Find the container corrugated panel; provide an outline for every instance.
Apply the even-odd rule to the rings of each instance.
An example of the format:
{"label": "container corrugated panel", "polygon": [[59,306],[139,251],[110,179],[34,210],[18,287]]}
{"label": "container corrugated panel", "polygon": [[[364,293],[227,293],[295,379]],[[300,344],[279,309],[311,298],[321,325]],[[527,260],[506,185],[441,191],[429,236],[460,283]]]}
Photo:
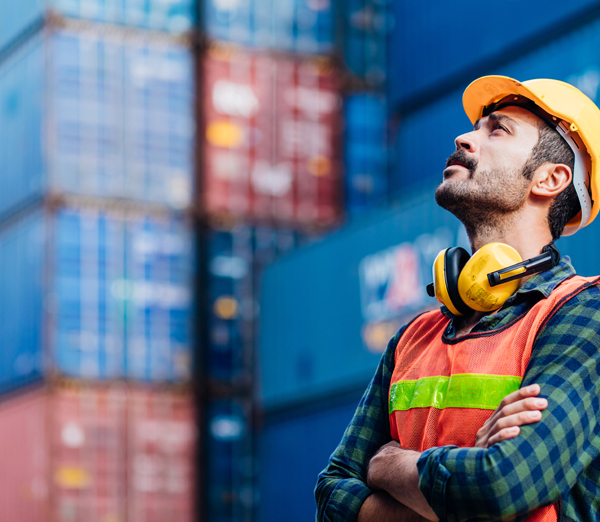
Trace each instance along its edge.
{"label": "container corrugated panel", "polygon": [[8,168],[1,182],[0,213],[13,209],[43,191],[137,200],[180,209],[190,205],[192,196],[194,127],[193,114],[193,68],[191,52],[183,46],[152,40],[147,35],[127,36],[111,31],[70,32],[65,31],[47,32],[19,50],[0,66],[0,112],[7,123],[0,133],[0,158]]}
{"label": "container corrugated panel", "polygon": [[64,31],[52,35],[52,56],[50,60],[51,112],[48,131],[50,135],[49,150],[50,155],[51,189],[62,192],[132,199],[167,205],[173,208],[182,208],[190,204],[193,170],[193,145],[194,127],[192,109],[193,85],[193,67],[191,53],[185,47],[164,43],[153,43],[149,36],[127,39],[106,33],[79,33]]}
{"label": "container corrugated panel", "polygon": [[125,377],[145,381],[179,381],[189,379],[191,372],[191,334],[190,330],[192,269],[191,231],[177,218],[161,219],[147,215],[121,215],[100,210],[64,209],[57,213],[54,243],[55,279],[53,283],[54,316],[53,355],[55,366],[59,372],[70,376],[99,379]]}
{"label": "container corrugated panel", "polygon": [[170,520],[189,522],[194,520],[195,481],[194,470],[196,439],[195,419],[192,398],[189,394],[175,394],[167,391],[131,388],[130,393],[128,415],[128,463],[129,467],[128,502],[128,520],[134,522],[163,522]]}
{"label": "container corrugated panel", "polygon": [[325,54],[333,51],[334,41],[334,8],[332,0],[297,0],[282,2],[275,0],[207,0],[202,2],[204,27],[210,38],[240,44],[244,46],[280,50],[308,54]]}
{"label": "container corrugated panel", "polygon": [[[19,202],[24,202],[42,194],[44,170],[42,150],[42,118],[44,102],[44,48],[42,38],[38,36],[33,38],[23,47],[0,65],[0,132],[0,162],[3,174],[0,180],[0,213]],[[7,5],[18,5],[18,3],[7,2]]]}
{"label": "container corrugated panel", "polygon": [[262,396],[267,411],[353,386],[364,386],[372,376],[381,354],[390,339],[403,324],[419,312],[436,307],[437,301],[427,296],[425,288],[430,281],[432,264],[439,251],[453,245],[468,246],[463,228],[454,217],[437,206],[431,195],[395,210],[380,211],[315,244],[291,254],[265,270],[262,287],[260,352]]}
{"label": "container corrugated panel", "polygon": [[298,234],[290,230],[265,227],[253,228],[245,226],[239,226],[232,229],[213,229],[208,234],[208,298],[209,302],[207,366],[206,371],[211,378],[228,381],[237,379],[252,371],[254,362],[253,343],[257,310],[256,304],[258,288],[254,279],[266,265],[295,247],[299,240]]}
{"label": "container corrugated panel", "polygon": [[191,330],[193,270],[193,238],[191,229],[180,219],[175,218],[159,219],[149,216],[129,218],[126,224],[126,251],[125,276],[127,292],[125,317],[127,353],[126,375],[136,380],[153,381],[188,381],[191,377],[192,357]]}
{"label": "container corrugated panel", "polygon": [[343,27],[343,40],[344,60],[346,67],[353,74],[375,87],[383,86],[386,78],[387,68],[387,36],[394,26],[394,20],[389,8],[390,0],[348,0],[344,2]]}
{"label": "container corrugated panel", "polygon": [[[426,185],[441,182],[446,159],[455,150],[454,141],[455,137],[471,130],[472,126],[465,114],[462,104],[462,92],[473,78],[465,80],[463,88],[452,91],[442,98],[422,109],[406,116],[400,122],[395,150],[396,157],[390,178],[394,183],[393,192],[397,194]],[[514,77],[522,81],[533,78],[553,78],[569,82],[581,89],[596,103],[600,102],[598,88],[600,84],[600,55],[598,51],[600,44],[600,21],[594,21],[585,27],[579,30],[554,39],[552,43],[535,52],[530,53],[502,68],[485,70],[485,74],[502,74]]]}
{"label": "container corrugated panel", "polygon": [[[460,0],[452,3],[436,0],[425,5],[417,2],[397,1],[389,4],[396,24],[387,44],[394,51],[389,54],[388,84],[391,107],[407,103],[410,99],[420,96],[425,90],[438,89],[443,96],[444,81],[462,74],[475,66],[484,68],[486,60],[498,56],[508,58],[506,49],[510,49],[516,57],[523,54],[523,45],[517,50],[517,46],[533,38],[544,38],[549,42],[554,42],[570,19],[597,8],[597,3],[592,0],[576,0],[572,2],[548,4],[545,0],[533,0],[523,3],[508,2],[502,10],[494,3],[481,3],[474,5],[468,0]],[[495,30],[490,30],[491,20],[495,27],[511,28],[500,36]],[[466,84],[475,78],[465,78]]]}
{"label": "container corrugated panel", "polygon": [[371,94],[356,94],[348,97],[345,101],[345,184],[346,212],[351,215],[385,204],[388,190],[387,175],[387,107],[385,101],[382,97]]}
{"label": "container corrugated panel", "polygon": [[300,224],[330,224],[339,217],[340,153],[339,141],[340,125],[340,99],[335,71],[327,61],[281,59],[257,54],[244,53],[221,47],[212,47],[204,61],[205,96],[204,101],[205,126],[203,140],[205,146],[202,206],[205,212],[212,215],[227,214],[248,219]]}
{"label": "container corrugated panel", "polygon": [[213,401],[207,410],[208,434],[205,444],[207,488],[208,520],[244,520],[244,514],[252,510],[255,504],[254,477],[256,467],[253,457],[253,447],[250,402],[237,399]]}
{"label": "container corrugated panel", "polygon": [[252,274],[253,266],[252,233],[250,227],[238,227],[233,230],[214,230],[209,232],[208,243],[208,270],[207,289],[209,304],[208,331],[209,340],[206,360],[208,373],[211,377],[221,380],[231,380],[240,377],[252,367],[247,348],[251,338],[252,302]]}
{"label": "container corrugated panel", "polygon": [[0,301],[0,344],[2,348],[0,355],[0,392],[5,392],[40,379],[43,371],[42,342],[44,301],[43,301],[45,256],[44,247],[44,228],[40,212],[35,212],[20,221],[0,230],[0,286],[2,297]]}
{"label": "container corrugated panel", "polygon": [[259,487],[260,495],[257,520],[261,522],[269,522],[278,519],[281,513],[286,513],[286,521],[301,522],[314,519],[316,510],[314,490],[318,475],[325,467],[331,454],[339,443],[345,429],[352,417],[359,401],[360,394],[345,397],[345,403],[329,406],[313,405],[311,411],[299,413],[281,420],[273,421],[266,419],[264,427],[259,434],[258,452],[259,466]]}
{"label": "container corrugated panel", "polygon": [[54,388],[50,396],[50,434],[46,447],[51,457],[51,473],[52,519],[59,521],[71,520],[92,522],[127,521],[127,389],[121,384],[115,384],[109,387],[89,388]]}
{"label": "container corrugated panel", "polygon": [[46,392],[41,389],[3,400],[0,404],[0,457],[2,464],[0,479],[2,486],[0,490],[0,510],[3,520],[13,521],[44,522],[48,520],[48,486],[49,456],[46,451],[47,435],[45,419],[46,405]]}
{"label": "container corrugated panel", "polygon": [[18,2],[11,2],[9,1],[0,3],[0,52],[25,33],[28,29],[41,21],[44,13],[44,0],[22,0]]}

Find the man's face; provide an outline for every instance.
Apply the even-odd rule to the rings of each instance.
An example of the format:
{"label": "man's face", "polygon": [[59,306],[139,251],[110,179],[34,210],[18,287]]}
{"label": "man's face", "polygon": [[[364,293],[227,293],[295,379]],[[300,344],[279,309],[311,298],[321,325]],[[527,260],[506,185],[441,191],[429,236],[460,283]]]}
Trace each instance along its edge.
{"label": "man's face", "polygon": [[443,181],[436,191],[436,200],[439,205],[453,213],[465,224],[471,219],[487,219],[518,210],[525,201],[530,181],[523,174],[523,170],[539,137],[538,126],[540,122],[539,118],[523,108],[510,106],[495,112],[477,121],[473,131],[457,137],[455,141],[457,150],[448,158]]}

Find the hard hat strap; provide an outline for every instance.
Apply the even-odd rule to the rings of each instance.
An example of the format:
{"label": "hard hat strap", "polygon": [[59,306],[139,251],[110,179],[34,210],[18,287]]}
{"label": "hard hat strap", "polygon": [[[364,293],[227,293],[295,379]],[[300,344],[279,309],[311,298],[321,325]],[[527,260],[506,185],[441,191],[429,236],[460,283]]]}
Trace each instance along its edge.
{"label": "hard hat strap", "polygon": [[574,234],[588,223],[591,215],[592,206],[592,202],[589,191],[589,186],[591,175],[591,161],[584,145],[580,138],[567,122],[561,121],[555,128],[573,151],[575,158],[573,173],[573,184],[581,206],[581,220],[577,226],[570,226],[566,227],[562,235],[567,236]]}

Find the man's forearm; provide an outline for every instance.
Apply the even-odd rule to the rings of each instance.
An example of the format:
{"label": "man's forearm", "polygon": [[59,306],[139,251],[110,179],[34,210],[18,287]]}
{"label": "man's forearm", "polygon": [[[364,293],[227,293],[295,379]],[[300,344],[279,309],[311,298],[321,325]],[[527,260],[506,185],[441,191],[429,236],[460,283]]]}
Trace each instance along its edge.
{"label": "man's forearm", "polygon": [[425,518],[399,502],[383,491],[378,491],[369,496],[362,505],[358,518],[358,522],[429,522]]}
{"label": "man's forearm", "polygon": [[409,508],[428,520],[437,522],[438,518],[419,489],[419,476],[417,468],[417,462],[421,454],[418,452],[402,448],[396,441],[392,441],[381,448],[377,454],[370,461],[368,471],[368,485],[373,488],[385,491],[400,503]]}

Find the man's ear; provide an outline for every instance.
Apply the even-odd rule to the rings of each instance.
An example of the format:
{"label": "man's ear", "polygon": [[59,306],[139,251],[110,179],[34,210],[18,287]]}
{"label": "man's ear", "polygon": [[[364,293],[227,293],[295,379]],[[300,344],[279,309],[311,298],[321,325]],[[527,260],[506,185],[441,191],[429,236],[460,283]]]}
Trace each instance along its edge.
{"label": "man's ear", "polygon": [[532,181],[533,184],[531,190],[533,194],[543,197],[554,198],[560,193],[568,187],[572,180],[572,173],[570,168],[563,164],[556,164],[548,163],[539,167],[535,172]]}

